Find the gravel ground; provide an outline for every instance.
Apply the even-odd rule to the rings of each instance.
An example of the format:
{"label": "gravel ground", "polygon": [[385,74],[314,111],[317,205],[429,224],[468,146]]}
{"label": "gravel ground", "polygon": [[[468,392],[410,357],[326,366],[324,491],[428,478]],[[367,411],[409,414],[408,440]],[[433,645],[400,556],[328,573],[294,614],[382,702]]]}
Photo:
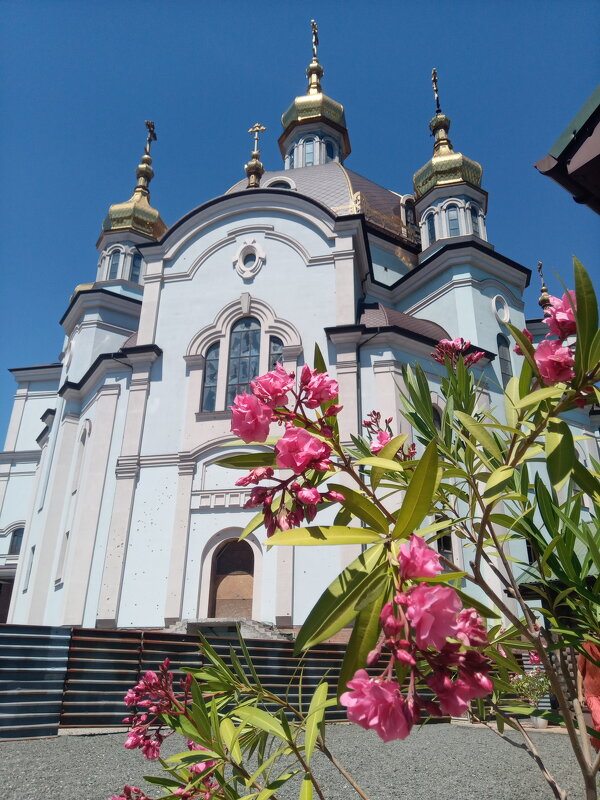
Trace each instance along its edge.
{"label": "gravel ground", "polygon": [[[477,727],[442,724],[426,726],[403,741],[384,744],[374,734],[346,724],[330,726],[327,733],[329,747],[373,800],[545,800],[553,797],[537,767],[526,753],[501,740],[491,731]],[[160,789],[146,785],[139,776],[146,774],[159,774],[160,765],[145,761],[139,752],[124,749],[124,733],[61,736],[51,739],[0,743],[0,799],[7,800],[105,800],[127,783],[142,786],[152,796],[160,796]],[[550,770],[569,793],[569,800],[582,800],[583,796],[575,762],[566,735],[548,732],[531,734]],[[357,796],[339,775],[321,760],[318,767],[327,800],[351,800]],[[162,748],[167,755],[186,749],[173,735]],[[282,797],[297,797],[297,791],[278,794]]]}

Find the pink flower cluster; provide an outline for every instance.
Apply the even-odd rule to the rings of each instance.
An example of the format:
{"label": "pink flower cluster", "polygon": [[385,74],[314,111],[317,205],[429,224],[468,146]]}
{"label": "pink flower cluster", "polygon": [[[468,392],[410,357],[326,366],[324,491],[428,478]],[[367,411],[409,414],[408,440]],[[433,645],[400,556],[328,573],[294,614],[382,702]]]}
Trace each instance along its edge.
{"label": "pink flower cluster", "polygon": [[[293,477],[277,481],[272,467],[256,468],[235,482],[239,486],[256,485],[252,490],[245,508],[263,507],[267,532],[270,537],[277,529],[286,530],[299,525],[305,520],[312,521],[317,513],[317,505],[325,501],[338,502],[345,498],[335,491],[320,492],[305,475],[308,471],[325,472],[331,468],[332,447],[323,439],[332,437],[332,429],[328,419],[338,414],[342,407],[335,404],[338,392],[338,383],[325,373],[320,373],[305,365],[302,370],[298,390],[294,390],[294,376],[277,363],[276,369],[251,382],[252,394],[243,394],[235,398],[232,410],[231,431],[248,443],[266,441],[272,421],[284,425],[285,432],[275,445],[275,463],[280,469],[292,471]],[[316,419],[309,418],[307,412],[320,407],[324,410]],[[282,494],[278,510],[271,510],[277,493]],[[267,480],[274,481],[269,485],[257,485]],[[296,476],[303,476],[304,482],[300,483]]]}
{"label": "pink flower cluster", "polygon": [[[544,324],[548,325],[550,330],[545,339],[539,343],[534,352],[534,357],[543,383],[547,385],[571,381],[575,375],[574,364],[573,347],[565,343],[565,340],[576,333],[576,322],[574,310],[576,306],[576,297],[573,291],[567,291],[561,299],[554,296],[550,296],[550,305],[545,311]],[[525,328],[522,333],[532,342],[534,336]],[[521,347],[517,344],[514,349],[517,354],[523,355]],[[586,400],[585,395],[578,404],[584,406]],[[556,335],[556,339],[549,338]]]}
{"label": "pink flower cluster", "polygon": [[[386,603],[380,614],[382,634],[377,646],[367,657],[367,666],[372,667],[380,662],[385,651],[388,657],[387,665],[377,678],[371,678],[365,669],[358,670],[348,685],[349,690],[339,700],[347,709],[349,720],[376,732],[385,741],[406,738],[423,711],[432,716],[464,714],[471,699],[487,696],[493,688],[489,675],[491,663],[478,649],[488,645],[487,633],[481,619],[474,609],[464,608],[458,594],[449,586],[409,581],[436,577],[442,570],[439,555],[418,536],[412,535],[409,540],[401,545],[398,558],[399,564],[400,590],[391,602]],[[406,697],[395,677],[396,662],[409,669]],[[437,699],[431,700],[418,693],[417,683],[426,686],[435,693]]]}
{"label": "pink flower cluster", "polygon": [[117,795],[112,795],[108,800],[151,800],[141,789],[130,785],[125,785],[121,794]]}
{"label": "pink flower cluster", "polygon": [[176,694],[173,688],[173,677],[169,670],[169,660],[167,657],[157,672],[147,671],[144,676],[135,686],[128,690],[124,698],[125,705],[130,708],[141,708],[146,710],[125,719],[131,726],[124,745],[128,749],[141,749],[146,759],[154,760],[160,757],[160,748],[167,735],[161,733],[162,724],[159,719],[160,714],[184,714],[189,698],[189,689],[192,678],[188,675],[182,679],[182,693]]}
{"label": "pink flower cluster", "polygon": [[467,368],[472,366],[485,356],[484,351],[477,351],[467,354],[467,352],[471,347],[471,342],[460,337],[451,340],[445,339],[440,340],[436,346],[435,351],[431,354],[434,360],[441,364],[446,364],[447,360],[455,370],[461,355]]}
{"label": "pink flower cluster", "polygon": [[[370,441],[370,450],[373,455],[378,455],[381,451],[392,439],[393,434],[390,425],[392,421],[391,417],[384,420],[384,427],[381,427],[381,413],[376,411],[371,411],[361,425],[367,430]],[[412,460],[416,454],[416,446],[412,444],[405,450],[404,444],[396,454],[396,458],[401,461]]]}

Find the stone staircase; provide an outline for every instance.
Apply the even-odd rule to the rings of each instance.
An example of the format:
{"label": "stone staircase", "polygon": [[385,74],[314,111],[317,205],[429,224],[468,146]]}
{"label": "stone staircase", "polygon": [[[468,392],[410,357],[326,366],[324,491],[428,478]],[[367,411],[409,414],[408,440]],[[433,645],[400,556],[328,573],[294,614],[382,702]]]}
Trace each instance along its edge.
{"label": "stone staircase", "polygon": [[171,633],[181,633],[190,634],[201,632],[207,636],[228,637],[236,634],[236,625],[240,626],[241,633],[244,639],[272,640],[277,641],[294,641],[294,633],[282,631],[272,624],[249,619],[209,618],[211,619],[187,620],[181,620],[169,626],[166,630]]}

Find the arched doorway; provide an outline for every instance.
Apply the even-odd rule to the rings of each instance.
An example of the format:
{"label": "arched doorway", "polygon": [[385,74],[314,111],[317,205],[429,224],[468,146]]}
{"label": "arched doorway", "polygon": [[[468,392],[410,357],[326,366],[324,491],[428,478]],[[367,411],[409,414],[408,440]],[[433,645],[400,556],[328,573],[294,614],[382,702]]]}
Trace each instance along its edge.
{"label": "arched doorway", "polygon": [[254,556],[252,548],[247,542],[235,540],[226,540],[214,553],[212,562],[210,602],[208,611],[209,617],[218,618],[241,618],[252,619],[254,572]]}

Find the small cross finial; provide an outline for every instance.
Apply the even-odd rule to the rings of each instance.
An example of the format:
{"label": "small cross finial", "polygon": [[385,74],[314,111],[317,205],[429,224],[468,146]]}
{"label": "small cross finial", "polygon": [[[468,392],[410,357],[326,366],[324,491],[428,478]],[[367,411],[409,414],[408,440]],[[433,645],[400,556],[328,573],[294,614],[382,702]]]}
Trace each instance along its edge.
{"label": "small cross finial", "polygon": [[317,58],[317,49],[319,45],[318,31],[318,27],[316,21],[311,19],[312,43],[312,56],[315,61]]}
{"label": "small cross finial", "polygon": [[150,155],[150,150],[151,142],[158,140],[155,131],[155,122],[148,120],[146,120],[145,123],[148,133],[145,149],[146,155]]}
{"label": "small cross finial", "polygon": [[259,150],[259,134],[265,131],[266,127],[257,122],[247,132],[254,135],[254,150],[257,151]]}
{"label": "small cross finial", "polygon": [[545,314],[547,309],[551,307],[550,297],[547,286],[546,286],[543,274],[543,265],[542,261],[538,261],[537,268],[538,272],[540,276],[541,284],[541,294],[538,303],[544,312]]}
{"label": "small cross finial", "polygon": [[438,114],[442,113],[439,98],[438,88],[437,69],[433,67],[432,72],[432,83],[435,101],[436,101],[436,113]]}

